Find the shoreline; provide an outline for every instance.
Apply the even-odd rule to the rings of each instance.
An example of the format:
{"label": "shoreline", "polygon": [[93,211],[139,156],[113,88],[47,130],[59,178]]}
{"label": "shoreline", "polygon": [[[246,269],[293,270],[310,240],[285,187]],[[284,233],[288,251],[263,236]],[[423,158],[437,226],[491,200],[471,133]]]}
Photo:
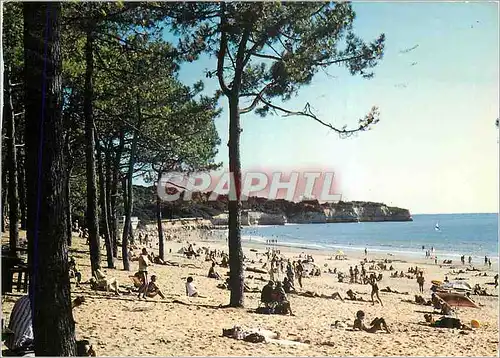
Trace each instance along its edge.
{"label": "shoreline", "polygon": [[[328,245],[305,242],[303,243],[282,241],[278,238],[276,243],[266,243],[266,236],[252,235],[248,235],[243,233],[241,237],[242,239],[242,244],[251,244],[253,248],[257,248],[270,247],[288,249],[295,251],[302,250],[307,250],[313,253],[322,253],[326,255],[334,256],[339,249],[347,254],[364,256],[364,249],[367,248],[368,252],[375,255],[380,258],[384,258],[391,259],[395,257],[399,257],[409,262],[415,262],[435,265],[434,259],[425,258],[425,250],[415,251],[408,251],[412,248],[398,250],[393,247],[382,248],[378,247],[370,247],[369,245],[349,246],[340,244],[336,245],[334,244]],[[443,260],[451,259],[454,265],[469,267],[470,265],[461,265],[460,260],[461,254],[456,252],[447,252],[435,251],[438,258],[438,265],[443,265]],[[473,261],[472,266],[478,268],[488,268],[484,264],[484,256],[472,255]],[[492,270],[498,270],[499,264],[499,260],[498,253],[490,253],[488,256],[492,263]],[[229,230],[218,228],[211,231],[216,235],[219,236],[219,240],[225,241]],[[256,229],[270,227],[276,227],[273,225],[264,225],[260,226],[251,226]],[[310,225],[308,224],[292,224],[295,225]]]}

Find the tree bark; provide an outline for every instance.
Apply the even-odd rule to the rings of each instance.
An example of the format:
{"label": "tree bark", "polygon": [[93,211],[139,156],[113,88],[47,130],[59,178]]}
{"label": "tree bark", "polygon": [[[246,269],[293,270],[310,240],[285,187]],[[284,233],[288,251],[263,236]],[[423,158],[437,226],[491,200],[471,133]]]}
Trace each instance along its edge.
{"label": "tree bark", "polygon": [[[156,206],[157,212],[157,219],[159,250],[159,255],[162,260],[164,260],[164,240],[163,233],[162,220],[161,203],[161,199],[159,195],[157,194]],[[158,184],[159,186],[162,173],[160,172],[159,171],[158,175],[157,186]]]}
{"label": "tree bark", "polygon": [[114,239],[113,234],[113,228],[112,217],[111,210],[112,212],[111,201],[111,194],[112,172],[112,164],[111,145],[109,141],[105,149],[105,156],[104,160],[105,170],[105,183],[104,181],[105,188],[106,204],[105,202],[106,208],[106,213],[108,229],[109,237],[111,248],[113,258],[116,258],[113,248]]}
{"label": "tree bark", "polygon": [[92,274],[101,267],[99,225],[97,205],[97,198],[95,145],[95,130],[93,114],[93,79],[94,63],[93,54],[94,32],[93,27],[90,23],[87,29],[85,50],[86,58],[86,69],[85,78],[84,101],[85,132],[86,146],[86,166],[87,188],[87,204],[86,221],[89,237],[90,255]]}
{"label": "tree bark", "polygon": [[113,175],[112,180],[110,201],[111,211],[110,213],[111,217],[112,232],[113,254],[114,257],[117,258],[118,246],[118,228],[117,205],[118,186],[120,174],[120,167],[122,155],[125,145],[125,135],[123,127],[120,131],[119,145],[116,152],[113,170]]}
{"label": "tree bark", "polygon": [[101,214],[104,232],[107,260],[108,268],[115,268],[114,263],[112,249],[111,239],[110,235],[108,222],[107,201],[105,182],[105,178],[102,161],[102,156],[100,144],[98,142],[97,160],[99,176],[99,188],[100,196],[99,198],[101,210]]}
{"label": "tree bark", "polygon": [[5,228],[6,224],[5,220],[6,216],[7,208],[7,176],[8,170],[5,170],[3,163],[5,163],[5,159],[4,161],[5,155],[3,150],[2,155],[2,170],[1,177],[2,183],[1,196],[2,194],[1,201],[1,232],[5,232]]}
{"label": "tree bark", "polygon": [[17,162],[15,138],[16,138],[14,109],[12,99],[10,75],[9,70],[4,71],[4,94],[6,98],[5,104],[3,109],[4,117],[6,120],[6,131],[8,147],[7,164],[9,172],[8,188],[9,204],[9,242],[10,256],[17,257],[17,250],[19,238],[19,210]]}
{"label": "tree bark", "polygon": [[65,181],[66,179],[66,196],[67,198],[66,207],[67,222],[66,226],[67,228],[68,246],[72,246],[72,236],[73,232],[72,223],[72,216],[71,193],[71,188],[70,179],[72,171],[72,166],[68,166],[68,164],[67,164]]}
{"label": "tree bark", "polygon": [[66,195],[67,199],[66,204],[65,211],[66,209],[67,220],[66,227],[68,239],[68,246],[72,246],[72,232],[73,234],[72,225],[72,218],[71,195],[71,187],[70,180],[73,167],[72,161],[70,158],[71,154],[70,145],[70,136],[68,132],[65,135],[64,146],[66,159],[65,162],[66,169],[65,167]]}
{"label": "tree bark", "polygon": [[230,180],[230,190],[228,206],[229,212],[228,224],[229,234],[228,242],[229,250],[230,285],[231,289],[230,302],[231,307],[244,307],[244,283],[243,254],[241,242],[241,202],[240,198],[241,188],[241,178],[240,143],[240,132],[241,132],[238,95],[233,95],[229,99],[229,112],[230,117],[229,124],[229,164],[230,172],[235,180]]}
{"label": "tree bark", "polygon": [[63,148],[62,99],[62,60],[60,42],[60,26],[61,2],[24,2],[24,66],[26,79],[25,84],[25,110],[26,128],[25,135],[26,157],[26,177],[32,179],[27,181],[28,218],[27,233],[29,245],[29,260],[31,271],[30,294],[32,309],[36,356],[75,356],[75,324],[72,314],[70,290],[65,205],[65,190]]}
{"label": "tree bark", "polygon": [[[127,245],[128,247],[128,240],[130,229],[130,219],[127,224],[126,214],[125,218],[122,231],[122,260],[125,272],[130,270],[130,264],[128,258]],[[128,182],[128,178],[124,176],[122,183],[123,204],[125,213],[128,212],[129,193],[127,188],[129,187]]]}
{"label": "tree bark", "polygon": [[124,267],[125,271],[130,269],[130,265],[128,261],[127,249],[129,238],[132,233],[131,217],[133,210],[133,177],[135,161],[135,155],[137,148],[138,135],[137,130],[134,129],[130,155],[128,168],[128,172],[126,180],[126,185],[127,199],[125,204],[124,202],[125,214],[125,219],[123,232],[122,239],[122,252]]}
{"label": "tree bark", "polygon": [[19,198],[20,220],[20,226],[22,230],[26,230],[26,188],[25,165],[25,155],[23,150],[19,152],[18,161],[19,164],[18,169],[18,186]]}

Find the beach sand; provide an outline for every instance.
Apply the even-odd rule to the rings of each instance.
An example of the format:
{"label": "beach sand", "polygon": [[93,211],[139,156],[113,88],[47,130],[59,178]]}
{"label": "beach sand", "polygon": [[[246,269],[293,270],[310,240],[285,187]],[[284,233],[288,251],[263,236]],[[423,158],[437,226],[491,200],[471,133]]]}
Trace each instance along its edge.
{"label": "beach sand", "polygon": [[[478,320],[482,327],[462,334],[458,329],[439,329],[423,325],[425,312],[433,312],[431,307],[404,302],[408,300],[414,301],[414,295],[419,293],[416,279],[390,278],[390,271],[381,271],[385,277],[379,283],[380,290],[388,286],[400,292],[408,291],[409,295],[379,292],[384,306],[377,304],[288,295],[296,316],[266,315],[251,312],[259,305],[260,293],[246,293],[244,309],[218,308],[229,303],[229,291],[216,288],[219,281],[206,277],[210,263],[204,261],[204,256],[198,259],[187,259],[176,253],[187,241],[196,243],[195,248],[203,246],[228,251],[225,240],[194,240],[202,235],[190,230],[182,240],[166,242],[166,260],[195,266],[185,267],[153,265],[148,273],[157,275],[158,284],[167,297],[163,301],[159,297],[140,301],[135,294],[115,296],[111,293],[92,291],[88,285],[77,287],[72,282],[72,296],[83,295],[87,299],[83,305],[74,309],[77,339],[90,339],[98,356],[367,356],[498,356],[498,311],[499,297],[472,296],[481,309],[459,308],[456,313],[463,322],[469,324],[472,319]],[[477,272],[454,275],[450,267],[441,267],[424,259],[416,262],[392,262],[395,270],[406,272],[409,266],[422,268],[426,279],[424,297],[430,298],[430,281],[434,279],[442,280],[446,274],[450,280],[463,276],[472,287],[475,283],[485,284],[493,281],[494,271],[478,266],[487,273],[487,277],[476,277]],[[222,337],[222,330],[236,325],[251,328],[259,328],[279,332],[282,339],[299,340],[308,344],[290,345],[274,343],[253,343]],[[321,277],[304,278],[303,289],[328,294],[338,291],[344,298],[348,289],[358,292],[366,299],[370,299],[370,285],[338,283],[337,275],[322,273]],[[312,255],[323,271],[328,270],[324,265],[348,273],[349,266],[359,265],[365,253],[349,254],[348,260],[330,260],[332,253],[280,248],[283,255],[297,260],[298,253],[303,251]],[[393,333],[369,333],[350,330],[357,310],[365,311],[368,323],[375,317],[384,317]],[[85,241],[76,237],[72,249],[81,252],[72,252],[85,281],[90,277],[89,255],[85,253]],[[131,271],[104,269],[108,276],[117,278],[120,285],[131,285],[129,277],[139,267],[136,261],[131,263]],[[189,298],[185,296],[185,281],[187,276],[192,276],[199,292],[208,298]],[[249,248],[253,247],[263,254],[265,247],[243,242],[245,255],[251,260],[261,259]],[[6,320],[17,296],[8,295],[1,307]],[[367,260],[387,259],[398,260],[397,256],[372,255],[369,251]],[[265,282],[247,279],[249,286],[262,288]],[[334,328],[330,325],[336,321],[345,322],[346,328]],[[247,276],[263,277],[267,280],[269,275],[247,272]],[[493,285],[486,285],[489,293],[499,294]],[[225,278],[226,270],[218,267],[217,271]],[[247,265],[260,268],[263,264]],[[104,249],[102,263],[106,265]],[[122,267],[120,259],[116,266]]]}

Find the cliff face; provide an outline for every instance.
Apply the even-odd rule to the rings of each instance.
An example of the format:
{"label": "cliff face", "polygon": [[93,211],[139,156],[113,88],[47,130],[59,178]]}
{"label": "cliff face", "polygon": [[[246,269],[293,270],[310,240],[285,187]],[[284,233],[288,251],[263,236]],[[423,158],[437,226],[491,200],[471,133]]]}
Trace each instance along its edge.
{"label": "cliff face", "polygon": [[[361,201],[330,203],[320,204],[317,200],[304,201],[296,203],[283,200],[269,200],[258,197],[251,197],[246,201],[242,202],[242,225],[282,225],[286,223],[295,223],[299,224],[312,223],[370,222],[391,221],[412,221],[409,210],[396,207],[390,207],[382,203],[366,202]],[[208,201],[209,193],[194,193],[191,201],[178,200],[173,202],[162,202],[162,218],[192,218],[196,217],[210,220],[213,225],[227,225],[228,196],[219,196],[217,201]],[[151,202],[143,207],[134,206],[134,210],[153,213],[152,217],[142,217],[138,215],[141,221],[153,221],[156,210],[154,202],[155,194],[154,189],[151,189]]]}

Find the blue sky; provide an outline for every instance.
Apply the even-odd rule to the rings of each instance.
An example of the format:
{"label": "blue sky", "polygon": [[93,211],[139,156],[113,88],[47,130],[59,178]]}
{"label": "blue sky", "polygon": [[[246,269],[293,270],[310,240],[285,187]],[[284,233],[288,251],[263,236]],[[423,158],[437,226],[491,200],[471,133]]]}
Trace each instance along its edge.
{"label": "blue sky", "polygon": [[[375,77],[370,80],[350,76],[344,68],[332,68],[329,72],[334,78],[319,73],[310,86],[302,89],[297,97],[286,103],[288,108],[301,110],[307,101],[311,104],[318,116],[340,126],[354,124],[374,105],[380,107],[381,121],[370,131],[348,139],[341,139],[334,133],[307,118],[270,116],[262,118],[252,113],[242,116],[241,156],[243,168],[260,167],[273,168],[333,167],[336,171],[343,200],[370,200],[407,208],[418,213],[498,212],[498,131],[493,123],[499,115],[499,28],[498,3],[377,3],[353,3],[357,16],[355,23],[356,32],[366,40],[374,39],[380,33],[386,33],[386,48],[384,58],[375,69]],[[179,78],[188,85],[203,78],[208,92],[217,89],[217,82],[204,80],[203,69],[215,67],[215,59],[205,58],[193,64],[183,65]],[[215,122],[222,141],[217,159],[227,165],[228,114],[227,102],[223,100],[224,112]],[[399,51],[416,46],[414,50],[404,54]]]}

